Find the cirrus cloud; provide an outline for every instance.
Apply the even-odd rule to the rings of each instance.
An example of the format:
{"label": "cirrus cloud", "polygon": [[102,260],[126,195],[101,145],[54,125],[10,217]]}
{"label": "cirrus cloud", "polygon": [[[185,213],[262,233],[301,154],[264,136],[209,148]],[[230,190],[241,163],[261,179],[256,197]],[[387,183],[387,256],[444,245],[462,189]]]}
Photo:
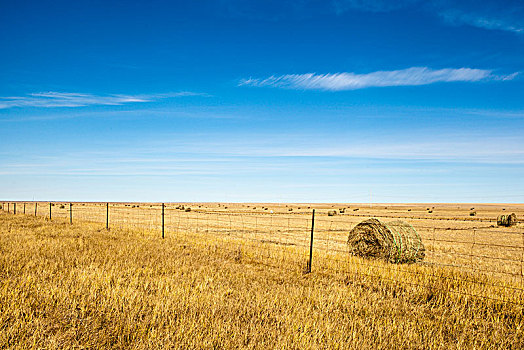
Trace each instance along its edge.
{"label": "cirrus cloud", "polygon": [[410,7],[427,12],[443,19],[444,23],[450,25],[466,25],[489,30],[498,30],[516,33],[517,34],[524,34],[524,6],[518,2],[511,2],[496,0],[484,0],[480,7],[478,1],[474,0],[463,0],[459,1],[445,0],[400,0],[396,1],[380,0],[332,0],[334,8],[338,15],[351,10],[355,10],[367,12],[388,12],[406,9]]}
{"label": "cirrus cloud", "polygon": [[330,91],[353,90],[374,87],[409,86],[413,86],[426,85],[441,82],[475,82],[485,80],[510,80],[516,77],[517,73],[506,75],[494,75],[491,70],[464,68],[453,69],[453,68],[438,69],[436,70],[425,67],[412,67],[407,69],[388,71],[379,71],[363,74],[351,73],[351,72],[320,74],[313,73],[299,74],[289,74],[259,79],[254,78],[244,79],[239,82],[238,86],[270,87],[305,90],[326,90]]}
{"label": "cirrus cloud", "polygon": [[15,107],[39,107],[43,108],[66,107],[80,107],[102,105],[122,105],[130,103],[138,103],[153,102],[162,99],[187,96],[202,96],[207,94],[189,92],[183,92],[156,94],[127,95],[123,94],[99,95],[84,93],[56,92],[46,92],[32,93],[22,96],[0,97],[0,109],[5,109]]}

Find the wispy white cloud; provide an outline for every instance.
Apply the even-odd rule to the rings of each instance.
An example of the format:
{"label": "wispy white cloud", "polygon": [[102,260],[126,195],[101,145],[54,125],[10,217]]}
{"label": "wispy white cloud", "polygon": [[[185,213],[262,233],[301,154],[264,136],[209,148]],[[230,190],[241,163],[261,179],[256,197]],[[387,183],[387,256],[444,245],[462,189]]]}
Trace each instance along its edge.
{"label": "wispy white cloud", "polygon": [[328,90],[332,91],[351,90],[373,87],[410,86],[425,85],[440,82],[475,82],[483,80],[511,80],[518,74],[514,73],[510,75],[502,76],[493,74],[491,70],[464,68],[453,69],[449,68],[436,70],[425,67],[413,67],[402,70],[386,71],[378,71],[364,74],[348,73],[348,72],[328,74],[318,74],[314,73],[300,74],[290,74],[277,76],[261,79],[244,79],[239,82],[239,86],[273,87],[293,89],[316,90]]}
{"label": "wispy white cloud", "polygon": [[4,109],[16,107],[39,107],[43,108],[66,107],[80,107],[100,105],[122,105],[130,103],[140,103],[151,102],[167,98],[187,96],[205,95],[205,94],[190,92],[182,92],[158,94],[127,95],[123,94],[97,95],[86,93],[54,92],[40,92],[38,93],[31,93],[24,96],[18,96],[0,97],[0,109]]}
{"label": "wispy white cloud", "polygon": [[[424,172],[433,173],[448,172],[450,166],[467,167],[488,166],[524,167],[524,149],[519,138],[477,136],[466,139],[446,137],[446,142],[418,140],[401,142],[381,139],[341,141],[337,139],[331,142],[297,143],[298,139],[314,139],[303,135],[276,134],[271,137],[271,141],[251,135],[242,141],[204,140],[179,141],[176,145],[162,140],[136,146],[123,145],[103,151],[82,150],[73,152],[60,150],[51,155],[45,154],[41,151],[30,155],[15,152],[5,159],[0,167],[0,175],[35,175],[142,176],[234,176],[242,175],[257,176],[263,174],[284,174],[307,170],[309,175],[313,174],[325,176],[358,174],[363,175],[373,172],[402,173]],[[382,166],[375,168],[361,167],[357,164],[371,164],[379,162]]]}
{"label": "wispy white cloud", "polygon": [[496,16],[483,14],[462,12],[458,10],[446,10],[439,13],[439,16],[443,18],[448,23],[456,25],[463,24],[490,30],[500,30],[512,32],[519,34],[524,34],[524,21],[520,21],[514,20],[506,16]]}
{"label": "wispy white cloud", "polygon": [[415,7],[426,11],[443,19],[447,24],[454,25],[461,25],[463,24],[490,30],[498,30],[507,31],[519,34],[524,34],[524,8],[523,4],[502,2],[497,0],[486,0],[482,2],[482,6],[479,6],[479,2],[474,0],[464,0],[460,1],[444,0],[400,0],[396,1],[382,0],[332,0],[335,11],[339,14],[352,10],[371,12],[387,12],[399,10],[409,7]]}

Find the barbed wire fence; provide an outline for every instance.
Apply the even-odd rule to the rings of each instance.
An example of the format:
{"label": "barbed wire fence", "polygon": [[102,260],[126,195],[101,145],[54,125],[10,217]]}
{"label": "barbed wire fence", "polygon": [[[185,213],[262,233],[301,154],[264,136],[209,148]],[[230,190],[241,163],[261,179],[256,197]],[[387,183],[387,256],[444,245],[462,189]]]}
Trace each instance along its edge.
{"label": "barbed wire fence", "polygon": [[290,211],[271,212],[268,207],[257,208],[253,205],[241,210],[223,205],[216,208],[210,208],[200,205],[152,203],[141,204],[109,203],[23,202],[3,202],[2,210],[14,214],[41,216],[50,220],[71,223],[79,222],[103,225],[106,229],[117,228],[135,230],[144,235],[153,235],[170,239],[184,239],[221,249],[227,249],[240,258],[251,258],[261,260],[267,264],[297,268],[303,271],[327,274],[337,273],[347,276],[357,276],[366,281],[381,281],[423,290],[428,297],[437,297],[439,292],[453,293],[469,298],[491,299],[497,302],[524,305],[524,231],[521,226],[508,228],[495,226],[493,219],[458,219],[434,218],[380,214],[380,218],[407,219],[420,236],[426,248],[424,261],[412,264],[394,264],[351,255],[347,243],[349,231],[369,214],[350,212],[329,216],[304,207],[301,211]]}

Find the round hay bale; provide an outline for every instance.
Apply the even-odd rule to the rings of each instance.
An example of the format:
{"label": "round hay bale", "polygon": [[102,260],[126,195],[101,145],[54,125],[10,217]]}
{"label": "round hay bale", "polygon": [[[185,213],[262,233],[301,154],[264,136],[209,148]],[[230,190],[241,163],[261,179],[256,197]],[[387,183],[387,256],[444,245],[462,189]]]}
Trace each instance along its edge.
{"label": "round hay bale", "polygon": [[382,222],[375,218],[371,218],[356,225],[349,233],[348,242],[350,253],[357,256],[379,259],[392,263],[412,263],[422,261],[425,256],[425,248],[420,237],[414,228],[407,223],[399,220],[388,223]]}
{"label": "round hay bale", "polygon": [[515,213],[511,213],[513,214],[503,215],[499,215],[497,219],[497,226],[500,226],[509,227],[517,224],[518,221]]}
{"label": "round hay bale", "polygon": [[330,210],[329,212],[328,210],[328,216],[334,216],[338,213],[334,210]]}

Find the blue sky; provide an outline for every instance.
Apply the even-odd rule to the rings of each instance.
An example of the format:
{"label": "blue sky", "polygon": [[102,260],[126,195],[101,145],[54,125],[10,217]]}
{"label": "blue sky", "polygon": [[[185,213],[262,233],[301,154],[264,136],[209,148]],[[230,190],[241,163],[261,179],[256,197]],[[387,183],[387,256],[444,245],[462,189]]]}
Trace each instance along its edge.
{"label": "blue sky", "polygon": [[520,1],[395,1],[339,0],[259,1],[223,0],[219,1],[21,1],[0,3],[0,198],[17,200],[335,202],[524,202],[524,4]]}

